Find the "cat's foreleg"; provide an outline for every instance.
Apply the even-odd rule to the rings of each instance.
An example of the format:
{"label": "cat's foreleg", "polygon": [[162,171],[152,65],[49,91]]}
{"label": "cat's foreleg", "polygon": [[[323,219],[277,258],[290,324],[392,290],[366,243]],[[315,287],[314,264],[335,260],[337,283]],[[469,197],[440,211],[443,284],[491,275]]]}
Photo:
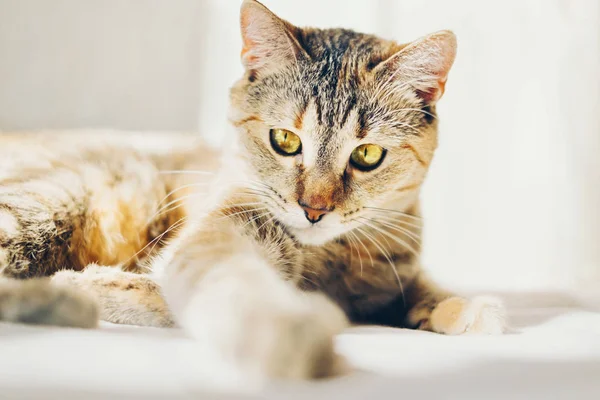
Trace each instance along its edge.
{"label": "cat's foreleg", "polygon": [[123,271],[115,267],[102,267],[95,265],[90,265],[81,272],[66,270],[57,272],[52,278],[53,283],[58,286],[65,286],[78,288],[92,296],[98,304],[100,312],[100,319],[113,323],[161,327],[170,327],[174,325],[174,321],[162,295],[160,287],[150,276]]}
{"label": "cat's foreleg", "polygon": [[327,298],[321,295],[303,293],[281,277],[278,270],[269,263],[254,239],[241,233],[231,221],[221,219],[218,223],[210,224],[205,221],[179,244],[166,270],[165,294],[177,322],[193,337],[214,349],[227,360],[232,362],[244,372],[260,378],[277,377],[304,379],[325,376],[335,373],[339,360],[334,352],[333,343],[334,336],[348,324],[342,311]]}

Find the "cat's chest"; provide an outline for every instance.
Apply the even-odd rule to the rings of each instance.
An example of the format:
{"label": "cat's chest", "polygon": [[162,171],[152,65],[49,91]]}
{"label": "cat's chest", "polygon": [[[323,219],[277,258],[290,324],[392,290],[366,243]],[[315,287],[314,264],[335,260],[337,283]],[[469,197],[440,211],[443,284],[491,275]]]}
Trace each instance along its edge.
{"label": "cat's chest", "polygon": [[306,290],[320,290],[326,292],[345,308],[364,307],[364,303],[376,303],[394,298],[402,292],[402,283],[411,280],[415,272],[416,268],[414,260],[406,256],[402,249],[388,248],[383,251],[375,246],[370,246],[366,243],[341,240],[319,247],[304,247],[302,277],[299,283],[300,287]]}

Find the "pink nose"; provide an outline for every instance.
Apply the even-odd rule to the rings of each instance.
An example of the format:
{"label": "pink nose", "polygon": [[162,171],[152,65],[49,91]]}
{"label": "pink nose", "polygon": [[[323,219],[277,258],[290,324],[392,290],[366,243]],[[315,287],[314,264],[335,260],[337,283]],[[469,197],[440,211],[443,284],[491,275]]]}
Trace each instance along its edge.
{"label": "pink nose", "polygon": [[299,203],[303,210],[308,221],[314,224],[320,221],[323,217],[325,215],[331,211],[331,209],[319,208],[314,208],[307,204],[299,200]]}

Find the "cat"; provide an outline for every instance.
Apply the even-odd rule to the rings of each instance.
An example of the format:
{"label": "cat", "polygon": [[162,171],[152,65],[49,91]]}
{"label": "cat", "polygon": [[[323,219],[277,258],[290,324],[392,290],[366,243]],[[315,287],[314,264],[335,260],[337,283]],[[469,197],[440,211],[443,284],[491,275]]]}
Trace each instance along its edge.
{"label": "cat", "polygon": [[[456,35],[442,30],[405,45],[345,29],[299,28],[280,18],[256,0],[244,0],[241,7],[242,61],[246,72],[231,88],[229,118],[237,136],[221,154],[198,140],[169,151],[149,152],[116,141],[91,144],[71,136],[58,136],[52,142],[3,134],[4,174],[0,176],[0,267],[5,277],[0,283],[0,315],[3,320],[92,327],[98,317],[111,322],[165,327],[178,326],[202,343],[207,343],[252,376],[306,379],[332,375],[341,364],[332,339],[352,322],[406,327],[451,335],[468,333],[501,334],[505,328],[504,306],[493,297],[462,298],[435,285],[420,268],[421,226],[419,194],[437,145],[436,103],[441,98],[456,52]],[[32,306],[33,291],[55,300]],[[169,140],[187,142],[190,136],[174,135]],[[25,299],[4,305],[7,298]],[[28,155],[30,163],[15,161]]]}

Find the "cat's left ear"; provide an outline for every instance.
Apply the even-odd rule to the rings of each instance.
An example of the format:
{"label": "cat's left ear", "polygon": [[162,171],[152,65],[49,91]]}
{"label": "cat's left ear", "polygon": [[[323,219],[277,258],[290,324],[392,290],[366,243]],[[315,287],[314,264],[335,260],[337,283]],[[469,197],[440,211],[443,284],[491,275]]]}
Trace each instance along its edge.
{"label": "cat's left ear", "polygon": [[383,81],[398,88],[413,87],[426,104],[432,104],[436,102],[442,97],[449,72],[455,59],[457,47],[456,36],[450,31],[439,31],[409,44],[376,67],[374,71],[377,81]]}
{"label": "cat's left ear", "polygon": [[276,70],[294,62],[300,53],[304,51],[300,46],[295,36],[298,29],[288,22],[281,19],[256,0],[244,0],[241,7],[240,20],[243,47],[241,55],[244,66],[248,70],[263,72]]}

